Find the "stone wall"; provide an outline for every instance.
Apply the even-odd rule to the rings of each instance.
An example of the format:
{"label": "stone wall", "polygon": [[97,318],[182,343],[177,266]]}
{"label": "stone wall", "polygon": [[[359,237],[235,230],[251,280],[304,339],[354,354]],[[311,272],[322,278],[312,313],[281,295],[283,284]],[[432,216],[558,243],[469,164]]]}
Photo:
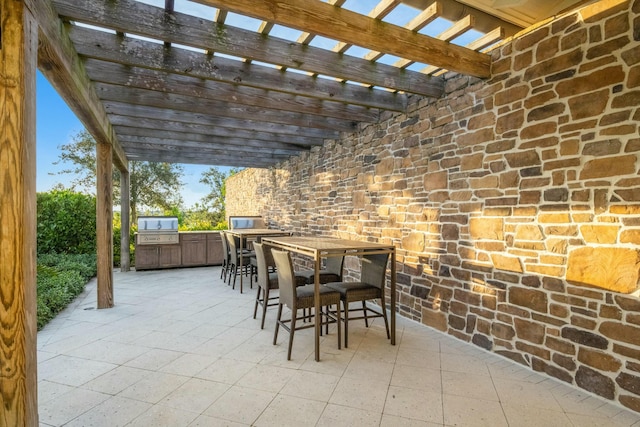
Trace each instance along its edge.
{"label": "stone wall", "polygon": [[640,0],[633,2],[601,2],[532,29],[493,50],[493,76],[488,82],[456,75],[447,75],[447,95],[441,99],[413,99],[407,114],[385,115],[376,125],[363,125],[360,130],[269,170],[248,169],[227,182],[227,212],[231,215],[259,213],[277,225],[297,232],[393,242],[398,250],[398,297],[400,314],[594,393],[640,412],[640,299],[639,295],[640,237]]}

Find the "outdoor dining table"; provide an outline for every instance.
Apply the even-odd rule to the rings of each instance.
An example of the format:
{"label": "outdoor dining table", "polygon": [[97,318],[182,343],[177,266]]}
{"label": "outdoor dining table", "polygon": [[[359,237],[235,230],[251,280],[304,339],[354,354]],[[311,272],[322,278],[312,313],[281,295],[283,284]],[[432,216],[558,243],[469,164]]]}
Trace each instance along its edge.
{"label": "outdoor dining table", "polygon": [[[227,233],[239,238],[239,243],[238,247],[239,251],[239,262],[240,266],[244,266],[243,262],[245,243],[249,237],[258,240],[266,236],[289,236],[291,233],[280,230],[274,229],[240,228],[242,229],[235,229],[227,230]],[[240,278],[240,293],[243,293],[243,276],[241,273]]]}
{"label": "outdoor dining table", "polygon": [[[291,236],[289,237],[266,237],[262,239],[262,243],[284,250],[310,257],[314,263],[315,277],[314,281],[315,301],[315,313],[320,313],[320,300],[319,296],[320,286],[319,274],[322,258],[340,256],[359,256],[373,254],[390,253],[390,268],[390,324],[391,345],[395,345],[396,331],[396,250],[394,245],[327,237],[307,237]],[[321,323],[320,316],[315,316],[315,360],[320,361],[320,345]]]}

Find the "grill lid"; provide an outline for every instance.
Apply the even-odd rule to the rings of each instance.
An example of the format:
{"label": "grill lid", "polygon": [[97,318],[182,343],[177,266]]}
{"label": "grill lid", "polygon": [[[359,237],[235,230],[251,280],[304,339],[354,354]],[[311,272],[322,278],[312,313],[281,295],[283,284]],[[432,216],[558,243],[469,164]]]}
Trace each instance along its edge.
{"label": "grill lid", "polygon": [[170,216],[144,216],[142,217],[138,217],[138,233],[144,234],[147,233],[178,233],[178,218]]}

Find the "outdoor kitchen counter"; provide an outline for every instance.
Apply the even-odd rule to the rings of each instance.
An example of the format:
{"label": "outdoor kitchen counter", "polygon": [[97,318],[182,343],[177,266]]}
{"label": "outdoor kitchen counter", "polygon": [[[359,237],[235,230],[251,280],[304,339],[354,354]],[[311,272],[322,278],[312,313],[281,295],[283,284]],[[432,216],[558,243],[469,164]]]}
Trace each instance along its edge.
{"label": "outdoor kitchen counter", "polygon": [[221,265],[223,260],[223,254],[220,231],[187,231],[178,233],[179,238],[177,243],[151,243],[139,244],[138,232],[135,236],[136,247],[135,258],[135,270],[200,266]]}

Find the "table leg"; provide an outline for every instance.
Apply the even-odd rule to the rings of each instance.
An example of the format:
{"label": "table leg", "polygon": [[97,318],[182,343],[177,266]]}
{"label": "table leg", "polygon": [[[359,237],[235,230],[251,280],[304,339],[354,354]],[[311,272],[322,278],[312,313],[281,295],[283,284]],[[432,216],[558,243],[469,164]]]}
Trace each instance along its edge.
{"label": "table leg", "polygon": [[396,344],[396,253],[394,249],[391,254],[391,296],[390,294],[391,302],[391,344],[394,345]]}
{"label": "table leg", "polygon": [[315,314],[314,312],[315,326],[315,360],[320,362],[320,342],[321,322],[320,309],[321,311],[319,291],[320,287],[320,279],[319,275],[320,267],[320,262],[321,260],[319,256],[316,256],[314,260],[314,302],[314,306]]}
{"label": "table leg", "polygon": [[244,267],[243,256],[244,249],[243,246],[243,239],[241,236],[239,239],[239,246],[238,244],[239,250],[239,261],[240,267],[239,265],[240,271],[240,292],[242,295],[243,291],[243,276],[242,272]]}

